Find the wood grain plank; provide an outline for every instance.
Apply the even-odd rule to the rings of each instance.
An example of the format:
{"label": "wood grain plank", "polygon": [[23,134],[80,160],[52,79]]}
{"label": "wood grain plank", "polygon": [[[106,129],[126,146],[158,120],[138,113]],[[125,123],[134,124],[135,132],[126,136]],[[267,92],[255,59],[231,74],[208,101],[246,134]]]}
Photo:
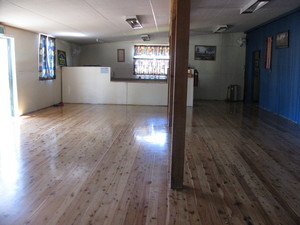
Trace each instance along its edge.
{"label": "wood grain plank", "polygon": [[52,107],[26,115],[17,121],[5,121],[6,126],[0,139],[0,225],[29,224],[33,225],[98,224],[138,224],[193,224],[270,225],[274,224],[291,225],[299,224],[299,194],[300,188],[299,173],[300,169],[299,160],[300,126],[262,110],[252,105],[235,104],[205,101],[195,103],[194,107],[188,110],[187,116],[184,189],[179,191],[170,189],[170,135],[166,107],[102,105],[68,104],[60,108]]}

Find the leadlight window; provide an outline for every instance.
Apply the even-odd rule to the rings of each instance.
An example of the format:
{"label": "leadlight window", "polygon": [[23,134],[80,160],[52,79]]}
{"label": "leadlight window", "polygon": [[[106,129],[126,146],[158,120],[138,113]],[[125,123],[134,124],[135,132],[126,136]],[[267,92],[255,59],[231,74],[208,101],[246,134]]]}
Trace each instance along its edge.
{"label": "leadlight window", "polygon": [[134,48],[134,74],[137,78],[146,79],[166,79],[167,77],[167,73],[169,66],[169,46],[147,45],[135,45]]}
{"label": "leadlight window", "polygon": [[55,38],[46,35],[40,34],[39,45],[39,80],[49,80],[54,79],[56,78],[55,73],[55,46]]}

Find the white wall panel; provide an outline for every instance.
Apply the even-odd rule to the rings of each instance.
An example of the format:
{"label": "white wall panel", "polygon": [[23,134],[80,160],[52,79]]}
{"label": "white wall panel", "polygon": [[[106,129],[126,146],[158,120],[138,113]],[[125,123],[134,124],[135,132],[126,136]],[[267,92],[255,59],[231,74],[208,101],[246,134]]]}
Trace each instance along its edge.
{"label": "white wall panel", "polygon": [[167,105],[168,89],[167,83],[128,83],[128,104],[139,105]]}
{"label": "white wall panel", "polygon": [[[119,82],[117,83],[110,82],[110,68],[106,67],[63,67],[63,101],[66,103],[80,103],[103,104],[126,104],[126,83]],[[101,72],[102,69],[106,70],[107,69],[106,73]]]}

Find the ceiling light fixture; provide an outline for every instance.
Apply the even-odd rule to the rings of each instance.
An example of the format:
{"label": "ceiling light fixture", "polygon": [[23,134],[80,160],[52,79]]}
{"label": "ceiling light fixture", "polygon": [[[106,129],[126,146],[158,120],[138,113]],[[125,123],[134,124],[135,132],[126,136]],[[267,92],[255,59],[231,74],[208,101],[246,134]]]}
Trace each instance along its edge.
{"label": "ceiling light fixture", "polygon": [[141,34],[141,39],[144,41],[150,41],[150,36],[147,34],[143,34],[142,36]]}
{"label": "ceiling light fixture", "polygon": [[105,41],[100,38],[96,38],[96,42],[99,43],[105,43],[103,42]]}
{"label": "ceiling light fixture", "polygon": [[228,31],[228,25],[220,25],[216,27],[213,31],[215,33],[221,33],[226,31],[227,29]]}
{"label": "ceiling light fixture", "polygon": [[252,0],[242,8],[240,10],[240,14],[247,14],[252,13],[259,9],[268,3],[269,3],[270,0]]}
{"label": "ceiling light fixture", "polygon": [[126,22],[134,29],[138,29],[143,28],[140,22],[137,18],[137,16],[128,16],[130,17],[126,17]]}

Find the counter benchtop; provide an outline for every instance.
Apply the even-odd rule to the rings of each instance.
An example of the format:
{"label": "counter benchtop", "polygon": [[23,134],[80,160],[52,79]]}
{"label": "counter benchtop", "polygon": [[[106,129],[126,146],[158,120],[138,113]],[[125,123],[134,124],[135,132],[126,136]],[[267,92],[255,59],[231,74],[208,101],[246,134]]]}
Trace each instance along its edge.
{"label": "counter benchtop", "polygon": [[147,83],[167,83],[167,79],[136,79],[132,78],[134,79],[128,78],[113,78],[112,76],[111,81],[114,82],[132,82]]}

